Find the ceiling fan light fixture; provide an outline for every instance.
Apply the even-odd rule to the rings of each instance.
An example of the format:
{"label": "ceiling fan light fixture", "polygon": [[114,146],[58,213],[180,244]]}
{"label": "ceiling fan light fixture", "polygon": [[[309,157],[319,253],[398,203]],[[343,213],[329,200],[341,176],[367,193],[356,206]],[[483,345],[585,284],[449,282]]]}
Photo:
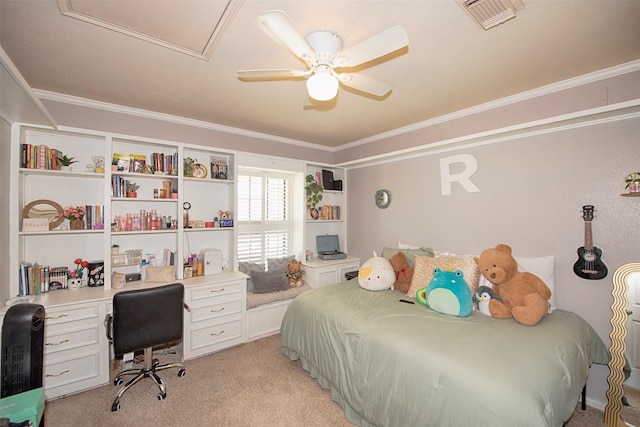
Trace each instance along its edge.
{"label": "ceiling fan light fixture", "polygon": [[339,84],[338,79],[329,73],[316,73],[308,79],[306,84],[309,96],[318,101],[327,101],[332,99],[337,95]]}

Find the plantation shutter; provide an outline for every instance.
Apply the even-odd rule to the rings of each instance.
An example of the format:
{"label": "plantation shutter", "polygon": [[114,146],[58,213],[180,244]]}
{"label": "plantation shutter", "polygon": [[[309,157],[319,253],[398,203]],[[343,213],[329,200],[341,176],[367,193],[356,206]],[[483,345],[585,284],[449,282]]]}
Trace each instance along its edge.
{"label": "plantation shutter", "polygon": [[238,192],[237,196],[238,210],[236,218],[238,228],[237,257],[238,262],[246,262],[263,263],[266,267],[268,258],[278,258],[288,256],[291,231],[290,214],[290,177],[285,173],[240,170],[238,178]]}

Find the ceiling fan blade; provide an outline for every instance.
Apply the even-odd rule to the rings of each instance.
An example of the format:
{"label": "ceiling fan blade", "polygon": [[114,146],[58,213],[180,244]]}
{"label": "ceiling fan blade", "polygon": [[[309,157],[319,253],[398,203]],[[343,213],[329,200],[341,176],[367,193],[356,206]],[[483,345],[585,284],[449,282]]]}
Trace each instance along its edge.
{"label": "ceiling fan blade", "polygon": [[407,33],[402,26],[396,25],[375,35],[352,47],[342,51],[334,63],[334,67],[353,67],[367,62],[390,53],[407,46],[409,42]]}
{"label": "ceiling fan blade", "polygon": [[307,77],[312,72],[303,70],[291,69],[259,69],[255,70],[238,70],[237,73],[239,78],[244,79],[257,79],[280,78],[284,78]]}
{"label": "ceiling fan blade", "polygon": [[386,83],[382,82],[357,74],[349,74],[343,73],[337,75],[341,83],[356,90],[372,94],[379,97],[383,97],[392,90],[392,86]]}
{"label": "ceiling fan blade", "polygon": [[308,64],[312,64],[316,58],[316,52],[301,34],[293,22],[285,12],[278,10],[271,10],[258,15],[257,20],[263,29],[297,57],[302,59]]}

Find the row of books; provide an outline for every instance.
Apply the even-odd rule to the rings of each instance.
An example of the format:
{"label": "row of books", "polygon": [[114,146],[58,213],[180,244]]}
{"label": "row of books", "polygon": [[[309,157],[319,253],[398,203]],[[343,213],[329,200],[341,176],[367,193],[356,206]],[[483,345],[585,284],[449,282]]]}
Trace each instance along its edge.
{"label": "row of books", "polygon": [[322,205],[319,210],[319,218],[322,220],[340,220],[340,206]]}
{"label": "row of books", "polygon": [[52,290],[63,289],[67,289],[68,285],[67,280],[69,272],[69,267],[56,267],[44,266],[37,263],[24,263],[20,266],[19,273],[19,290],[18,296],[37,295],[48,292]]}
{"label": "row of books", "polygon": [[121,176],[112,175],[112,184],[111,182],[112,190],[112,197],[127,197],[127,192],[133,191],[137,191],[136,185],[129,180]]}
{"label": "row of books", "polygon": [[113,153],[112,160],[112,165],[116,165],[119,172],[153,173],[160,172],[167,174],[177,175],[178,165],[178,158],[177,154],[151,153],[148,158],[143,154],[133,154]]}
{"label": "row of books", "polygon": [[23,143],[21,146],[21,168],[37,169],[58,170],[57,157],[62,155],[62,152],[54,148],[50,148],[47,146],[42,144],[38,145]]}
{"label": "row of books", "polygon": [[104,205],[85,205],[85,229],[104,229],[105,216]]}

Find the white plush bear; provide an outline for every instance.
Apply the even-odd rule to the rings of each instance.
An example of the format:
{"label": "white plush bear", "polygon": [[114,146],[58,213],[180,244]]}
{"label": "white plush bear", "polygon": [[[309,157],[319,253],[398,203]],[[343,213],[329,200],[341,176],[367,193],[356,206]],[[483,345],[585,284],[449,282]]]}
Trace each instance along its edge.
{"label": "white plush bear", "polygon": [[373,257],[367,260],[359,269],[358,278],[359,285],[364,289],[374,291],[392,289],[396,278],[395,273],[391,264],[388,260],[382,257],[378,257],[375,251],[373,251]]}
{"label": "white plush bear", "polygon": [[104,166],[105,168],[105,159],[103,156],[99,156],[93,155],[92,158],[93,163],[88,164],[86,165],[87,169],[87,172],[104,173],[105,171]]}

